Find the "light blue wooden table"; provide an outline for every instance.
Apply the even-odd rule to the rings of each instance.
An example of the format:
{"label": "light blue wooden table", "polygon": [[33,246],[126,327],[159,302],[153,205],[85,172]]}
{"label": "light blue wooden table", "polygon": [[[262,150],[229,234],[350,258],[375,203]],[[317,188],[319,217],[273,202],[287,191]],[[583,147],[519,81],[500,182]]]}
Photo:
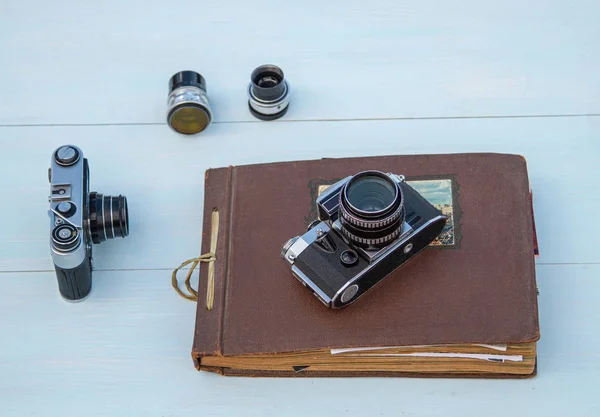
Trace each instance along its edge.
{"label": "light blue wooden table", "polygon": [[[600,387],[600,264],[598,212],[600,197],[600,2],[588,1],[350,1],[178,1],[33,2],[4,0],[0,6],[0,281],[0,417],[49,416],[375,416],[598,416]],[[528,159],[541,252],[537,265],[542,340],[539,344],[539,376],[529,380],[382,379],[263,379],[229,378],[195,371],[190,357],[195,305],[178,297],[170,287],[170,271],[183,260],[200,253],[204,171],[209,167],[287,160],[366,155],[471,152],[483,151],[519,153]],[[107,242],[95,248],[94,291],[84,303],[66,304],[58,294],[48,243],[46,171],[52,149],[67,142],[80,145],[90,160],[92,189],[129,197],[131,233],[127,239]],[[164,123],[168,77],[182,69],[196,69],[206,77],[216,122],[201,136],[190,138],[172,133]],[[290,111],[282,121],[270,123],[257,121],[247,111],[245,90],[251,69],[266,62],[281,65],[294,90]]]}

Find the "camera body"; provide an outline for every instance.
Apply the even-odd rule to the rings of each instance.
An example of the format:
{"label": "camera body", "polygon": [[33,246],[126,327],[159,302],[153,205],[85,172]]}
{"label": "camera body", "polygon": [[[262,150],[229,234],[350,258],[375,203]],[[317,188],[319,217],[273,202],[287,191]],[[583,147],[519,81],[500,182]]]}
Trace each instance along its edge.
{"label": "camera body", "polygon": [[365,171],[344,179],[330,186],[316,201],[319,219],[313,222],[304,235],[290,239],[283,247],[282,256],[291,266],[292,274],[326,306],[335,309],[344,307],[353,302],[409,259],[422,250],[440,234],[448,219],[416,191],[406,183],[403,176],[375,171]]}
{"label": "camera body", "polygon": [[77,301],[84,299],[90,293],[92,285],[92,245],[117,236],[126,237],[129,231],[127,201],[124,196],[113,197],[90,191],[89,182],[89,165],[80,148],[72,145],[59,146],[53,153],[49,170],[50,192],[49,200],[50,206],[48,213],[50,220],[50,247],[58,282],[59,291],[66,300]]}

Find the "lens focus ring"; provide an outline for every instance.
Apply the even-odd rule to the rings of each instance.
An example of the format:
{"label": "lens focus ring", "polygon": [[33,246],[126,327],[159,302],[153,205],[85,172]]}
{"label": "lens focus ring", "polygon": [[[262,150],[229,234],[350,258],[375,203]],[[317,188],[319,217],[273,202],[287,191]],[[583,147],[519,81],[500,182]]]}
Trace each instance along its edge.
{"label": "lens focus ring", "polygon": [[391,233],[382,237],[372,238],[367,238],[358,236],[352,233],[346,228],[342,228],[342,233],[349,239],[353,242],[362,246],[382,246],[387,244],[397,238],[400,234],[402,228],[397,228]]}
{"label": "lens focus ring", "polygon": [[52,240],[53,246],[56,250],[64,252],[70,251],[74,249],[79,245],[81,240],[80,235],[78,231],[75,227],[70,224],[63,224],[54,228],[52,232]]}
{"label": "lens focus ring", "polygon": [[343,219],[347,222],[355,226],[360,228],[371,229],[379,229],[384,228],[388,226],[397,220],[401,217],[404,217],[404,205],[402,199],[401,203],[395,211],[388,217],[382,219],[372,220],[368,220],[362,219],[354,215],[346,208],[344,204],[339,204],[339,211]]}
{"label": "lens focus ring", "polygon": [[125,237],[129,234],[128,225],[128,210],[126,197],[122,196],[104,196],[100,193],[90,192],[89,210],[90,212],[89,217],[90,231],[92,242],[97,244],[109,239],[117,237]]}

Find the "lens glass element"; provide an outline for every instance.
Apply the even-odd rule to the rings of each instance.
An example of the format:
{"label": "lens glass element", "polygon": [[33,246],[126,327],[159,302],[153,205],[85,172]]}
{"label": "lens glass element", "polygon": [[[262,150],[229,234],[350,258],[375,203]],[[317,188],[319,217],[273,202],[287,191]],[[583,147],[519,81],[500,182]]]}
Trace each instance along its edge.
{"label": "lens glass element", "polygon": [[283,80],[283,73],[278,67],[272,66],[264,66],[262,70],[255,70],[252,75],[252,80],[255,85],[260,88],[265,89],[273,88],[280,84]]}
{"label": "lens glass element", "polygon": [[379,212],[387,208],[394,203],[396,196],[396,187],[388,180],[382,177],[373,175],[369,175],[359,177],[349,183],[346,193],[348,203],[357,210],[369,213]]}
{"label": "lens glass element", "polygon": [[204,130],[208,125],[210,121],[210,117],[202,107],[193,104],[191,105],[183,105],[174,109],[169,118],[169,123],[173,129],[180,133],[187,134],[195,134]]}
{"label": "lens glass element", "polygon": [[270,88],[274,87],[279,84],[280,80],[278,80],[276,76],[267,74],[268,75],[263,76],[258,80],[257,84],[259,87],[266,88]]}

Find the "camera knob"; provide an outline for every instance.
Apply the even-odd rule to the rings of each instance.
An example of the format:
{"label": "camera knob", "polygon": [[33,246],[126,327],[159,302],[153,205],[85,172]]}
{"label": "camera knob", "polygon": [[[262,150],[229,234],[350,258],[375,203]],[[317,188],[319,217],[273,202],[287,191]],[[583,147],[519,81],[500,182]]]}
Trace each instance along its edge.
{"label": "camera knob", "polygon": [[79,159],[79,151],[72,146],[67,145],[59,148],[55,153],[55,159],[58,164],[64,166],[69,166],[75,164]]}
{"label": "camera knob", "polygon": [[358,285],[354,284],[350,286],[342,293],[341,297],[341,301],[344,303],[349,302],[357,293],[359,289]]}
{"label": "camera knob", "polygon": [[291,246],[301,237],[297,236],[293,238],[288,240],[284,245],[282,249],[281,255],[285,258],[286,255]]}
{"label": "camera knob", "polygon": [[52,232],[52,242],[55,249],[59,251],[64,252],[70,251],[76,248],[79,244],[81,240],[80,234],[76,228],[69,224],[62,224],[54,228]]}
{"label": "camera knob", "polygon": [[353,250],[346,250],[340,255],[340,259],[342,263],[346,266],[351,266],[355,265],[358,261],[359,258],[357,253]]}
{"label": "camera knob", "polygon": [[66,217],[70,217],[75,213],[76,209],[75,205],[70,202],[66,202],[62,201],[64,202],[59,203],[57,207],[56,206],[57,211],[64,215]]}

